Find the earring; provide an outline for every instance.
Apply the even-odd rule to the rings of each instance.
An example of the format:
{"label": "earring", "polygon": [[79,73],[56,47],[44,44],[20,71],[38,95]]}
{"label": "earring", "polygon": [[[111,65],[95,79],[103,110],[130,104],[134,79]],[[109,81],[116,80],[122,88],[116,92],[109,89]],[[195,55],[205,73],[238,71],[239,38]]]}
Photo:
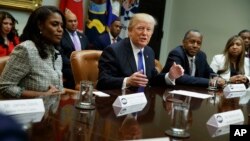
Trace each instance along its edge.
{"label": "earring", "polygon": [[41,34],[42,34],[42,31],[38,32]]}

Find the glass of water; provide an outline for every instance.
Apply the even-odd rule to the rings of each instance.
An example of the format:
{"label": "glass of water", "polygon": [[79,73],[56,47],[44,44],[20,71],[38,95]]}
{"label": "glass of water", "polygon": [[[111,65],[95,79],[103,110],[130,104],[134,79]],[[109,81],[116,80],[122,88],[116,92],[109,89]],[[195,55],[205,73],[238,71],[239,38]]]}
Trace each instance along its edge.
{"label": "glass of water", "polygon": [[185,101],[183,102],[173,102],[173,105],[171,113],[171,128],[165,132],[168,135],[173,137],[184,138],[188,138],[190,135],[186,130],[188,126],[188,122],[189,106],[189,102],[185,102]]}
{"label": "glass of water", "polygon": [[217,90],[217,87],[219,75],[215,73],[211,73],[209,79],[209,83],[208,90]]}
{"label": "glass of water", "polygon": [[75,106],[77,107],[75,108],[86,109],[95,109],[95,107],[93,103],[93,82],[89,81],[81,81],[80,84],[80,92],[78,101]]}

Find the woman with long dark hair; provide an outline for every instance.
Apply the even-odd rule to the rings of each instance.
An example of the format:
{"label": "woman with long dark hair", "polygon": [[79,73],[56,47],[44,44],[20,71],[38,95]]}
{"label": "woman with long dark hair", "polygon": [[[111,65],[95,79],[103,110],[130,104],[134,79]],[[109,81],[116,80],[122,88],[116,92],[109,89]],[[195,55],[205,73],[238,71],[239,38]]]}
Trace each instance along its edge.
{"label": "woman with long dark hair", "polygon": [[65,18],[61,12],[57,7],[51,6],[41,6],[31,13],[26,25],[20,38],[21,43],[15,47],[1,75],[0,80],[0,94],[2,95],[14,97],[18,98],[27,97],[55,97],[63,93],[62,72],[61,73],[62,65],[62,59],[59,53],[58,48],[61,39],[63,34],[63,30],[65,22]]}
{"label": "woman with long dark hair", "polygon": [[248,83],[249,81],[250,72],[249,71],[249,62],[248,58],[245,57],[245,47],[244,42],[240,36],[236,35],[235,35],[231,37],[230,37],[227,42],[223,52],[223,54],[215,55],[213,58],[210,66],[213,70],[213,71],[217,73],[223,78],[227,81],[231,83]]}
{"label": "woman with long dark hair", "polygon": [[12,52],[14,48],[19,42],[18,34],[16,29],[15,26],[18,22],[10,13],[4,11],[0,11],[0,57],[3,56],[7,56]]}

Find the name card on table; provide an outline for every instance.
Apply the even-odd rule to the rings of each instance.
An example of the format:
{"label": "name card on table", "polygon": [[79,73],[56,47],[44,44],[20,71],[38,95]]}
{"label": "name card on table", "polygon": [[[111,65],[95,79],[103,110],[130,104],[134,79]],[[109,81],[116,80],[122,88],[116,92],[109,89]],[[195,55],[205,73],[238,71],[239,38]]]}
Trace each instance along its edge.
{"label": "name card on table", "polygon": [[[216,127],[208,125],[207,124],[207,128],[209,133],[211,137],[215,137],[220,136],[226,134],[228,134],[230,131],[230,125],[225,126],[221,127]],[[243,122],[236,123],[237,125],[241,125],[245,122],[241,121]]]}
{"label": "name card on table", "polygon": [[113,106],[113,108],[114,112],[117,117],[120,116],[126,115],[132,113],[138,112],[143,110],[146,105],[146,103],[141,103],[143,104],[132,105],[134,106],[119,107]]}
{"label": "name card on table", "polygon": [[246,91],[239,91],[237,92],[224,92],[224,96],[227,98],[231,98],[240,97],[244,96],[246,93]]}
{"label": "name card on table", "polygon": [[23,114],[11,115],[11,117],[12,117],[18,121],[19,123],[24,124],[29,123],[33,123],[40,122],[42,119],[44,115],[44,112],[36,112],[34,113],[27,113]]}
{"label": "name card on table", "polygon": [[33,122],[40,122],[45,112],[44,104],[42,99],[21,99],[19,100],[8,100],[0,101],[0,112],[1,112],[7,115],[11,116],[15,119],[20,123],[23,124]]}
{"label": "name card on table", "polygon": [[244,84],[228,84],[223,90],[225,97],[228,98],[240,97],[246,94],[246,88]]}
{"label": "name card on table", "polygon": [[25,114],[28,113],[45,112],[44,104],[42,99],[21,99],[19,100],[6,100],[0,101],[0,112],[1,112],[7,115]]}
{"label": "name card on table", "polygon": [[230,130],[230,126],[229,125],[227,126],[222,127],[218,128],[213,126],[207,125],[207,128],[209,133],[211,137],[216,137],[221,135],[228,134]]}
{"label": "name card on table", "polygon": [[228,84],[223,90],[223,92],[233,92],[246,91],[246,88],[244,84]]}
{"label": "name card on table", "polygon": [[239,123],[244,122],[244,117],[242,112],[239,108],[238,110],[236,110],[220,113],[215,114],[211,117],[210,118],[207,123],[207,125],[213,126],[216,127],[220,127],[218,128],[225,126],[232,125],[230,124],[235,124]]}
{"label": "name card on table", "polygon": [[144,92],[140,92],[138,93],[131,94],[127,95],[124,95],[118,96],[112,105],[116,107],[126,107],[136,105],[147,103],[147,100],[145,96]]}

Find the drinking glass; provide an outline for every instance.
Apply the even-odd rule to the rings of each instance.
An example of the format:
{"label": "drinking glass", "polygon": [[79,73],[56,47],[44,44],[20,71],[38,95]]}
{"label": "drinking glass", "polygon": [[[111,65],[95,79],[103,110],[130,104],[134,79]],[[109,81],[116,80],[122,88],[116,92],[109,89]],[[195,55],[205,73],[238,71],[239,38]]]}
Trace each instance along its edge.
{"label": "drinking glass", "polygon": [[173,137],[182,138],[187,138],[191,135],[186,131],[188,124],[188,117],[189,107],[189,103],[183,102],[173,102],[173,105],[171,115],[171,128],[165,132],[168,135]]}
{"label": "drinking glass", "polygon": [[215,73],[211,73],[209,79],[209,83],[208,90],[217,90],[217,83],[219,76],[219,75]]}
{"label": "drinking glass", "polygon": [[93,82],[89,81],[81,81],[80,84],[80,92],[78,101],[75,106],[77,107],[75,108],[86,109],[95,109],[95,106],[93,104]]}

